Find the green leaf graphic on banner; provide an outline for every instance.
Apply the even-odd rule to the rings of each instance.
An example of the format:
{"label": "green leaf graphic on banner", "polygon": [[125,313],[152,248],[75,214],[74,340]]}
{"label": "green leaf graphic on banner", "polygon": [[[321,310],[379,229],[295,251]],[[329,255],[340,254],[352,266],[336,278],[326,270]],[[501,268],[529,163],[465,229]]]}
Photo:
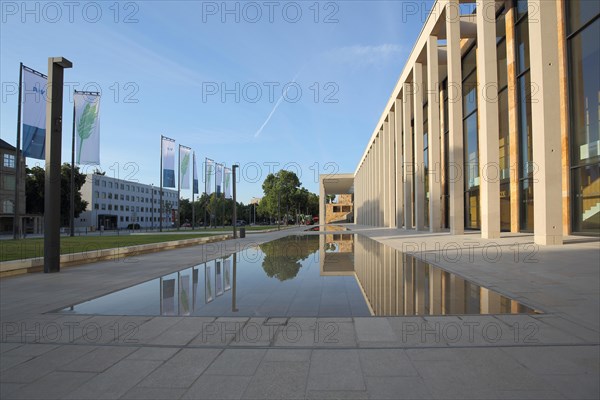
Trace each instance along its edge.
{"label": "green leaf graphic on banner", "polygon": [[80,162],[81,153],[84,140],[88,139],[92,135],[97,116],[97,106],[87,103],[85,107],[82,115],[77,126],[77,132],[80,139],[78,152],[77,159],[77,163],[81,163]]}
{"label": "green leaf graphic on banner", "polygon": [[181,175],[182,177],[185,176],[189,167],[189,158],[190,154],[188,153],[187,152],[184,156],[180,166],[181,170]]}

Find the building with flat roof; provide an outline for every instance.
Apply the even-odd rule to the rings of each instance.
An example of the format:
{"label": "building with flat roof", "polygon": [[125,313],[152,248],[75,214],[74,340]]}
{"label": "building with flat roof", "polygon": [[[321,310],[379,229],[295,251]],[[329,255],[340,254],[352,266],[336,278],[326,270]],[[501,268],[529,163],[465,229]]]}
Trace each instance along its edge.
{"label": "building with flat roof", "polygon": [[[354,194],[355,220],[357,224],[435,232],[446,230],[460,235],[467,229],[480,230],[483,238],[498,238],[502,232],[532,232],[536,244],[562,244],[564,234],[600,234],[600,8],[599,1],[573,0],[478,0],[436,0],[353,175],[352,190]],[[327,187],[336,177],[322,176],[321,194],[336,194]],[[474,4],[465,13],[465,3]]]}
{"label": "building with flat roof", "polygon": [[[0,139],[0,156],[1,160],[0,169],[0,232],[5,233],[13,232],[13,225],[15,208],[16,172],[16,154],[15,147],[5,141]],[[25,194],[25,178],[26,174],[25,161],[21,156],[20,175],[20,181],[19,194],[20,214],[22,218],[26,211],[25,208],[26,201]]]}
{"label": "building with flat roof", "polygon": [[[160,224],[160,188],[136,182],[128,181],[97,174],[87,174],[85,182],[81,190],[82,199],[88,202],[87,208],[75,220],[75,226],[79,229],[87,228],[94,230],[103,228],[108,230],[113,229],[124,229],[131,227],[146,229],[158,228]],[[163,228],[171,227],[176,220],[176,214],[178,207],[177,190],[163,189],[163,201],[162,224]]]}

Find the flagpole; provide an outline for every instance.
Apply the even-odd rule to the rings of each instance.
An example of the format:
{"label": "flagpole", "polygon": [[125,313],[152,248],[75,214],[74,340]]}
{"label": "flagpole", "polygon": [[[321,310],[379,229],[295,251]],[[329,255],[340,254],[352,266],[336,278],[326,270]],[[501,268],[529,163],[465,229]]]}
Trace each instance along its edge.
{"label": "flagpole", "polygon": [[162,232],[163,204],[163,140],[164,136],[162,135],[161,134],[160,151],[160,177],[159,208],[160,212],[159,221],[159,228],[160,232]]}
{"label": "flagpole", "polygon": [[182,145],[180,143],[178,146],[178,162],[179,160],[178,170],[177,199],[177,203],[178,205],[176,217],[177,217],[177,229],[179,232],[180,228],[180,199],[181,179],[180,175],[181,171],[181,149]]}
{"label": "flagpole", "polygon": [[[75,201],[74,200],[75,196],[74,191],[74,183],[75,161],[75,120],[76,116],[75,103],[75,99],[73,96],[73,111],[72,134],[72,149],[71,166],[70,189],[70,236],[74,238],[74,205]],[[76,90],[74,90],[74,97],[76,93]]]}
{"label": "flagpole", "polygon": [[21,124],[22,102],[22,78],[23,64],[21,61],[19,72],[19,83],[18,104],[17,127],[16,149],[16,153],[15,157],[16,161],[15,170],[15,197],[13,211],[14,211],[13,224],[13,239],[17,239],[21,238],[21,231],[19,209],[19,200],[20,176],[21,172],[20,170],[21,158],[20,154],[21,140]]}
{"label": "flagpole", "polygon": [[195,213],[194,196],[195,192],[194,181],[194,174],[196,173],[196,169],[195,152],[193,152],[192,169],[193,169],[192,174],[192,230],[196,229],[195,228]]}

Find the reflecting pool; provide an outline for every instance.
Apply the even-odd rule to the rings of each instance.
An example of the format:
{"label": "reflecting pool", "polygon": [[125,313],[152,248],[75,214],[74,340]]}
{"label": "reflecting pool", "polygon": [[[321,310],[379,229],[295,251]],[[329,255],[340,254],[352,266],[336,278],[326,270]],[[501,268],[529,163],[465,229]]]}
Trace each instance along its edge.
{"label": "reflecting pool", "polygon": [[239,252],[185,269],[60,310],[61,313],[116,315],[214,316],[319,317],[386,316],[468,314],[534,313],[534,310],[498,293],[475,284],[447,271],[360,235],[341,233],[340,234],[296,235],[245,248]]}

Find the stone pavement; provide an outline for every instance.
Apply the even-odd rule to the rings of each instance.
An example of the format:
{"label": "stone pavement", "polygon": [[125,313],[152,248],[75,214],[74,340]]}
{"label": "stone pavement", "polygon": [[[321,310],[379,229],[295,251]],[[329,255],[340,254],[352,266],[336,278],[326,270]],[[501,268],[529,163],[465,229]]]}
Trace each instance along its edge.
{"label": "stone pavement", "polygon": [[246,238],[64,269],[60,274],[33,274],[0,280],[0,399],[172,399],[242,399],[334,399],[470,398],[475,399],[599,398],[600,362],[600,243],[595,238],[569,237],[564,247],[534,247],[531,236],[506,234],[497,241],[482,240],[477,233],[455,236],[380,229],[350,225],[351,230],[422,258],[544,312],[532,315],[439,316],[348,318],[233,318],[60,315],[52,311],[229,253],[257,242],[269,241],[301,230],[256,234]]}

